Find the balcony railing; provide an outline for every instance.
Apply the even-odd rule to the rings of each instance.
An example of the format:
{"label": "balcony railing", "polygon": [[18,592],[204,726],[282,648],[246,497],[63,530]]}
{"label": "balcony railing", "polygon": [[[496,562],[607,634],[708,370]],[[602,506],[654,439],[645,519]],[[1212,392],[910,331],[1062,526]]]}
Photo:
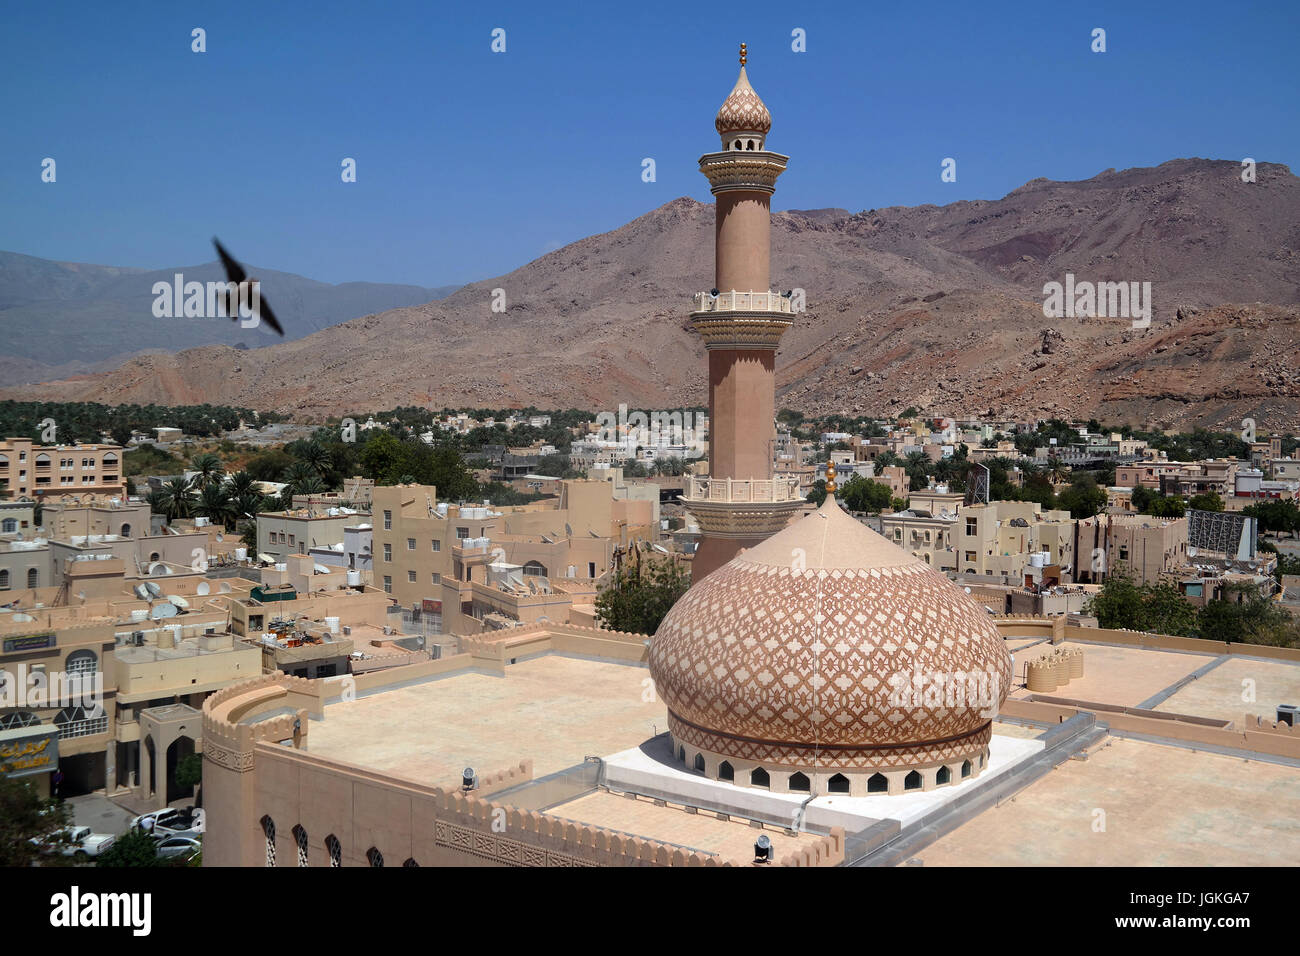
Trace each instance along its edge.
{"label": "balcony railing", "polygon": [[767,503],[800,501],[804,498],[799,492],[799,481],[797,477],[781,477],[770,479],[746,479],[689,477],[684,496],[687,500],[726,503]]}
{"label": "balcony railing", "polygon": [[705,291],[694,295],[695,312],[736,311],[750,311],[794,313],[793,298],[784,297],[779,291],[738,291],[732,290],[713,296]]}

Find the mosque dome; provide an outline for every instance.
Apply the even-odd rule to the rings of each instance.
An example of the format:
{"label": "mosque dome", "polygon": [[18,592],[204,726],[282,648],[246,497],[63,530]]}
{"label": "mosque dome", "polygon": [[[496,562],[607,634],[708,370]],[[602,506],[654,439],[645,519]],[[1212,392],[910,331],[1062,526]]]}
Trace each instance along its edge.
{"label": "mosque dome", "polygon": [[783,770],[834,778],[830,791],[856,777],[853,792],[866,791],[860,777],[889,778],[889,792],[911,785],[912,770],[928,773],[926,786],[954,782],[985,768],[993,716],[1010,689],[1011,659],[985,608],[924,561],[902,550],[843,511],[831,494],[821,508],[732,559],[693,586],[666,615],[650,644],[649,663],[658,693],[668,707],[673,746],[688,765],[722,779],[755,767],[764,775]]}
{"label": "mosque dome", "polygon": [[771,114],[750,84],[745,69],[746,55],[745,48],[742,43],[740,74],[733,89],[721,105],[715,120],[715,128],[721,137],[724,149],[763,149],[764,141],[772,126]]}

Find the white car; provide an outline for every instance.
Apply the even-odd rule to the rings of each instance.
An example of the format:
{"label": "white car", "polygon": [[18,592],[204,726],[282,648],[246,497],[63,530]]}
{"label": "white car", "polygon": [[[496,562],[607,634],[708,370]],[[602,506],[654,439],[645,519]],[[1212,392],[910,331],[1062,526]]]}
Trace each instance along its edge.
{"label": "white car", "polygon": [[201,842],[196,838],[185,836],[171,836],[161,841],[157,847],[157,854],[159,858],[170,859],[174,858],[191,859],[201,851]]}
{"label": "white car", "polygon": [[72,826],[55,831],[46,838],[33,838],[32,843],[36,845],[49,845],[58,849],[63,856],[73,856],[81,859],[98,856],[114,844],[117,839],[115,835],[93,832],[89,826]]}
{"label": "white car", "polygon": [[157,839],[180,835],[193,836],[203,833],[205,828],[205,814],[201,808],[186,807],[186,808],[166,808],[141,815],[131,821],[131,829],[145,829],[145,821],[152,821],[152,826],[148,828],[152,835]]}

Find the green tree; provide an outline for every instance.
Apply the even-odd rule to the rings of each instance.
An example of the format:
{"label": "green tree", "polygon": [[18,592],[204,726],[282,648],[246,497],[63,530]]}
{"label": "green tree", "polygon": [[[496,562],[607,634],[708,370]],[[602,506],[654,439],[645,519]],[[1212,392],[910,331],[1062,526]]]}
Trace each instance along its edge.
{"label": "green tree", "polygon": [[170,520],[190,517],[192,512],[192,486],[188,480],[178,477],[165,482],[154,498],[152,503],[155,511],[164,515]]}
{"label": "green tree", "polygon": [[191,469],[197,473],[192,477],[192,481],[196,488],[201,489],[222,483],[224,473],[224,467],[221,461],[215,454],[206,453],[195,457],[191,463]]}
{"label": "green tree", "polygon": [[191,791],[201,783],[202,773],[202,755],[197,753],[190,753],[178,760],[174,774],[176,786],[183,791]]}
{"label": "green tree", "polygon": [[208,518],[213,524],[220,524],[225,530],[232,530],[239,515],[236,509],[236,503],[227,489],[218,484],[209,484],[203,487],[193,507],[194,514]]}
{"label": "green tree", "polygon": [[1216,492],[1210,491],[1191,497],[1187,503],[1187,507],[1194,510],[1217,512],[1223,512],[1225,508],[1224,501]]}
{"label": "green tree", "polygon": [[96,865],[100,867],[125,868],[154,867],[165,863],[157,857],[157,843],[150,834],[138,829],[133,829],[117,839],[115,843],[96,858]]}
{"label": "green tree", "polygon": [[1070,486],[1059,494],[1058,499],[1059,507],[1070,511],[1072,517],[1076,519],[1092,518],[1106,506],[1107,496],[1105,490],[1099,487],[1091,476],[1085,475],[1075,479]]}
{"label": "green tree", "polygon": [[[71,807],[52,798],[42,797],[27,779],[10,777],[0,772],[0,868],[27,866],[39,860],[53,861],[61,859],[59,843],[51,838],[56,832],[72,824]],[[0,766],[1,772],[9,768]]]}
{"label": "green tree", "polygon": [[595,602],[598,618],[603,628],[634,633],[653,634],[666,614],[689,586],[689,578],[684,566],[671,559],[656,560],[647,558],[638,563],[626,562],[600,592]]}

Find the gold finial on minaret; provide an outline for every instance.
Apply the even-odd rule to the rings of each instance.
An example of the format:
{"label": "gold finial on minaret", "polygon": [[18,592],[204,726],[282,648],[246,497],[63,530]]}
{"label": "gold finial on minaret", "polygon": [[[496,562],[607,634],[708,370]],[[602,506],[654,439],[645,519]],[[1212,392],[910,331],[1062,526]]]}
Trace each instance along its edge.
{"label": "gold finial on minaret", "polygon": [[740,64],[742,67],[746,65],[747,59],[747,44],[742,42],[740,46]]}
{"label": "gold finial on minaret", "polygon": [[829,495],[834,495],[836,491],[836,471],[833,461],[829,461],[827,468],[827,473],[825,489]]}

